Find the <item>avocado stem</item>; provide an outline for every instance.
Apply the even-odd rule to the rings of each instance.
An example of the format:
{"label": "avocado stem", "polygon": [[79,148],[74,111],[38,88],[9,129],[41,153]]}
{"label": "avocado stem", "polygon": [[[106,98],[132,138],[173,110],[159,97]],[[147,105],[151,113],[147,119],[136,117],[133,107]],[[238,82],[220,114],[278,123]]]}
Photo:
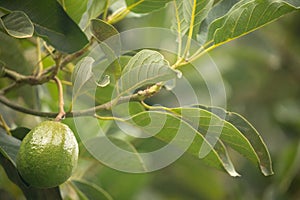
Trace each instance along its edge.
{"label": "avocado stem", "polygon": [[59,112],[55,119],[55,121],[60,121],[65,118],[66,113],[65,113],[64,109],[64,105],[63,90],[62,84],[58,77],[56,76],[54,76],[53,80],[56,82],[58,90],[59,100]]}

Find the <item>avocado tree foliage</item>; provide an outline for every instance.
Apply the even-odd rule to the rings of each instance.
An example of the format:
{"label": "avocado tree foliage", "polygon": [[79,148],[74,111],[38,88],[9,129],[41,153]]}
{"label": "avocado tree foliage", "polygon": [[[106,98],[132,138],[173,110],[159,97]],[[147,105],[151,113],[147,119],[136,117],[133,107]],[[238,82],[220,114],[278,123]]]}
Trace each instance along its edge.
{"label": "avocado tree foliage", "polygon": [[[160,144],[169,144],[178,133],[192,133],[190,144],[186,151],[197,159],[232,176],[239,176],[230,158],[228,146],[256,165],[263,175],[268,176],[273,174],[271,159],[267,148],[262,138],[255,128],[241,115],[212,105],[193,105],[181,107],[154,106],[146,101],[160,94],[167,86],[168,81],[181,78],[181,69],[200,59],[208,52],[219,46],[262,27],[287,14],[299,10],[300,1],[294,0],[164,0],[157,1],[147,0],[61,0],[57,1],[49,0],[40,1],[36,0],[1,0],[0,5],[1,26],[0,37],[0,104],[7,107],[1,115],[0,144],[0,162],[12,182],[19,186],[28,199],[37,199],[41,198],[62,199],[59,188],[38,189],[27,185],[18,174],[16,167],[16,157],[22,138],[30,131],[17,121],[12,122],[18,126],[14,128],[8,126],[5,120],[14,111],[43,118],[55,118],[61,113],[61,117],[72,118],[86,117],[99,120],[99,124],[107,130],[112,129],[116,134],[108,134],[109,138],[124,149],[134,152],[133,162],[138,162],[142,172],[147,172],[147,163],[140,154],[141,147],[133,138],[118,137],[115,121],[119,121],[132,125],[137,123],[142,131],[150,132],[164,120],[164,125],[157,134],[153,134],[153,138]],[[157,49],[135,49],[124,54],[111,47],[121,48],[123,41],[119,37],[118,25],[122,20],[146,15],[161,9],[166,9],[169,13],[170,29],[176,37],[169,45],[176,45],[176,55],[172,57]],[[75,177],[64,183],[71,186],[80,198],[103,199],[113,199],[110,195],[99,186]],[[100,81],[94,76],[91,65],[96,61],[87,56],[95,46],[99,45],[107,57],[101,58],[110,64],[108,68],[100,70],[103,76]],[[73,101],[81,96],[92,98],[96,103],[93,107],[82,109],[74,109]],[[122,106],[123,102],[128,102],[130,117],[122,118]],[[82,88],[90,83],[97,88],[94,96]],[[55,91],[54,83],[62,83],[65,93]],[[198,155],[204,145],[210,150],[204,156]],[[207,136],[211,132],[220,134],[211,141]],[[46,91],[51,97],[51,101],[43,100]],[[180,149],[185,141],[176,143]],[[194,42],[198,43],[199,48],[193,48]],[[111,37],[116,38],[112,42],[108,41]],[[66,96],[73,96],[72,101]],[[147,126],[152,119],[152,126]],[[94,140],[94,145],[101,141]],[[72,78],[82,76],[79,80]],[[61,109],[57,111],[58,103]],[[147,140],[142,144],[147,146]],[[84,145],[80,148],[84,151]]]}

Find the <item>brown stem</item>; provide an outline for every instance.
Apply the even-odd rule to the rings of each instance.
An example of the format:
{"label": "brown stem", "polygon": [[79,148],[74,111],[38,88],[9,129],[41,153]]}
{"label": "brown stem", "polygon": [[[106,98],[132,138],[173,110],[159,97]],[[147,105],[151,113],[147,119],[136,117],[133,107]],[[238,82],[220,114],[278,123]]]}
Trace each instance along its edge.
{"label": "brown stem", "polygon": [[61,82],[57,76],[56,76],[52,79],[56,82],[58,90],[59,100],[59,112],[55,119],[55,121],[60,121],[65,118],[66,112],[65,114],[64,107],[64,103],[63,92],[63,88]]}
{"label": "brown stem", "polygon": [[[96,111],[106,110],[110,110],[111,109],[113,105],[117,105],[128,101],[141,101],[149,97],[151,95],[147,92],[139,92],[134,94],[118,98],[117,103],[115,99],[106,103],[99,105],[95,107],[82,110],[66,112],[65,115],[66,118],[72,117],[93,116],[94,116]],[[12,102],[4,96],[0,94],[0,102],[10,108],[17,111],[28,114],[36,116],[44,117],[49,118],[54,118],[57,116],[57,112],[44,112],[38,111],[23,107],[19,105]]]}

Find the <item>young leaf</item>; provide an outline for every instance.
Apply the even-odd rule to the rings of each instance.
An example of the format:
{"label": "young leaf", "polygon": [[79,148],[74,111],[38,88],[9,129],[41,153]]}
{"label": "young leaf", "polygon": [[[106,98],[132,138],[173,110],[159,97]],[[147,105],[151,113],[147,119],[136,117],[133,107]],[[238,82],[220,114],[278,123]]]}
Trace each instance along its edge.
{"label": "young leaf", "polygon": [[188,30],[192,31],[192,35],[194,39],[196,35],[199,31],[199,28],[202,21],[204,20],[212,6],[213,2],[212,0],[203,0],[205,1],[197,0],[184,0],[186,1],[178,0],[174,0],[175,11],[176,17],[176,21],[174,21],[173,26],[181,36],[185,34]]}
{"label": "young leaf", "polygon": [[125,0],[127,5],[127,8],[131,11],[137,13],[149,13],[162,8],[165,7],[168,2],[173,1],[171,0]]}
{"label": "young leaf", "polygon": [[15,11],[1,17],[0,21],[2,25],[8,34],[16,38],[25,38],[32,37],[32,36],[34,32],[34,27],[28,16],[23,12],[19,11]]}
{"label": "young leaf", "polygon": [[228,112],[221,108],[215,107],[209,107],[201,105],[196,105],[199,107],[206,110],[211,111],[213,110],[214,114],[221,116],[226,116],[225,120],[227,121],[236,127],[249,141],[257,154],[259,158],[260,162],[259,162],[262,173],[267,176],[273,174],[272,163],[271,158],[265,143],[260,135],[257,131],[245,118],[238,114],[233,112]]}
{"label": "young leaf", "polygon": [[[178,53],[180,56],[181,52],[183,43],[182,38],[186,33],[188,35],[188,39],[192,39],[190,38],[196,39],[197,33],[198,35],[200,25],[203,20],[204,20],[212,6],[213,2],[212,0],[203,0],[205,1],[197,0],[184,0],[186,1],[178,0],[173,0],[175,9],[175,19],[177,20],[174,20],[172,25],[172,29],[176,31],[178,35],[178,41],[179,45],[178,47],[179,51]],[[187,47],[186,45],[185,53],[190,50],[189,49],[190,41],[187,41]]]}
{"label": "young leaf", "polygon": [[86,195],[86,199],[90,199],[113,200],[113,199],[105,190],[98,186],[92,183],[87,182],[82,180],[72,180],[72,184],[82,192],[85,197]]}
{"label": "young leaf", "polygon": [[8,0],[2,0],[0,3],[0,7],[11,12],[16,11],[23,11],[30,19],[34,25],[36,34],[40,36],[48,42],[58,50],[64,52],[68,53],[72,53],[79,50],[85,46],[88,42],[87,38],[77,25],[65,12],[62,8],[57,1],[49,0],[40,1],[38,0],[16,0],[12,1]]}
{"label": "young leaf", "polygon": [[216,46],[229,41],[246,34],[259,28],[273,21],[286,14],[297,10],[297,7],[292,6],[283,1],[263,0],[242,0],[233,6],[226,15],[213,21],[209,26],[208,36],[207,37],[206,44],[210,44]]}
{"label": "young leaf", "polygon": [[166,81],[176,77],[177,73],[176,71],[170,68],[168,61],[164,59],[163,55],[156,51],[148,50],[142,50],[132,57],[129,62],[124,68],[122,72],[122,75],[118,82],[119,89],[120,95],[132,92],[132,91],[148,84],[154,84],[162,81]]}
{"label": "young leaf", "polygon": [[[204,145],[209,149],[208,154],[203,158],[201,158],[205,163],[218,169],[225,171],[232,176],[239,176],[228,158],[226,151],[220,143],[217,144],[221,154],[219,155],[217,151],[209,144],[202,134],[201,134],[188,123],[178,118],[171,114],[164,112],[151,111],[149,112],[142,112],[134,116],[126,121],[126,123],[130,124],[139,130],[146,135],[152,136],[166,143],[171,149],[167,150],[168,154],[168,159],[173,157],[179,156],[186,151],[188,153],[199,158],[199,154],[201,146]],[[151,169],[153,163],[146,162],[146,168]],[[156,156],[164,158],[164,153],[166,153],[164,150]],[[142,156],[145,155],[141,155],[142,159],[146,161],[148,160]],[[151,158],[155,159],[155,155]]]}

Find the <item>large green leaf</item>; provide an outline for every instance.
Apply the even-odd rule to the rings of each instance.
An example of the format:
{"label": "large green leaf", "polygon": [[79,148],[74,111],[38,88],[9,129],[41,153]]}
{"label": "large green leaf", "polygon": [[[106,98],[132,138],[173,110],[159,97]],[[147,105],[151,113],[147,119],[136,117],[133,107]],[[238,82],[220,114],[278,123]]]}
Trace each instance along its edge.
{"label": "large green leaf", "polygon": [[166,81],[172,79],[176,77],[177,73],[176,71],[170,68],[169,63],[159,52],[151,50],[142,50],[132,57],[128,63],[123,69],[121,78],[120,78],[118,83],[120,95],[131,92],[136,89],[149,84],[154,84],[162,81]]}
{"label": "large green leaf", "polygon": [[30,19],[34,24],[36,33],[43,38],[58,50],[64,52],[68,53],[72,53],[79,50],[87,44],[88,42],[87,38],[77,25],[65,12],[57,1],[49,0],[40,1],[38,0],[16,0],[12,1],[8,0],[2,0],[0,3],[0,7],[5,9],[11,12],[16,11],[23,11]]}
{"label": "large green leaf", "polygon": [[24,12],[16,11],[15,11],[1,17],[0,21],[2,25],[8,34],[14,37],[19,38],[27,38],[32,36],[34,32],[34,27],[32,23],[28,17]]}
{"label": "large green leaf", "polygon": [[72,184],[79,190],[80,190],[85,197],[85,198],[82,199],[87,199],[93,200],[91,199],[108,200],[112,200],[113,198],[103,189],[96,185],[95,184],[80,180],[72,180]]}
{"label": "large green leaf", "polygon": [[206,110],[198,108],[175,108],[171,110],[181,115],[181,117],[189,123],[194,127],[204,134],[206,134],[205,136],[213,147],[219,139],[250,160],[254,163],[261,164],[258,156],[254,149],[251,145],[247,138],[234,126],[230,123],[220,118],[216,115]]}
{"label": "large green leaf", "polygon": [[165,7],[168,2],[173,1],[171,0],[125,0],[127,5],[127,8],[131,11],[137,13],[149,13],[151,12],[162,8]]}
{"label": "large green leaf", "polygon": [[[210,149],[205,157],[201,158],[205,163],[216,168],[224,171],[224,170],[232,176],[240,176],[235,170],[232,164],[222,143],[218,143],[216,146],[217,151],[209,144],[202,134],[201,134],[188,123],[173,115],[165,112],[155,111],[150,111],[148,112],[142,112],[134,116],[130,119],[125,122],[131,125],[135,128],[140,130],[143,134],[147,135],[152,136],[166,143],[172,149],[168,151],[168,159],[174,156],[181,156],[175,154],[181,154],[185,152],[185,151],[198,158],[199,158],[199,153],[202,145]],[[153,163],[145,162],[147,169],[151,169]],[[160,154],[161,158],[166,158],[165,155],[161,155]],[[140,156],[143,158],[143,155]]]}
{"label": "large green leaf", "polygon": [[209,26],[208,34],[206,42],[206,45],[210,44],[216,46],[246,34],[259,28],[273,21],[286,14],[297,10],[297,7],[292,6],[283,1],[263,0],[242,0],[233,6],[227,13],[227,14],[213,21]]}
{"label": "large green leaf", "polygon": [[221,108],[215,107],[209,107],[201,105],[197,106],[201,108],[209,111],[213,111],[216,114],[220,116],[225,116],[225,120],[232,124],[233,125],[248,139],[258,156],[261,170],[264,175],[271,175],[273,174],[272,163],[271,158],[265,143],[264,142],[262,138],[255,128],[243,117],[237,113],[232,112],[228,112],[225,110]]}

